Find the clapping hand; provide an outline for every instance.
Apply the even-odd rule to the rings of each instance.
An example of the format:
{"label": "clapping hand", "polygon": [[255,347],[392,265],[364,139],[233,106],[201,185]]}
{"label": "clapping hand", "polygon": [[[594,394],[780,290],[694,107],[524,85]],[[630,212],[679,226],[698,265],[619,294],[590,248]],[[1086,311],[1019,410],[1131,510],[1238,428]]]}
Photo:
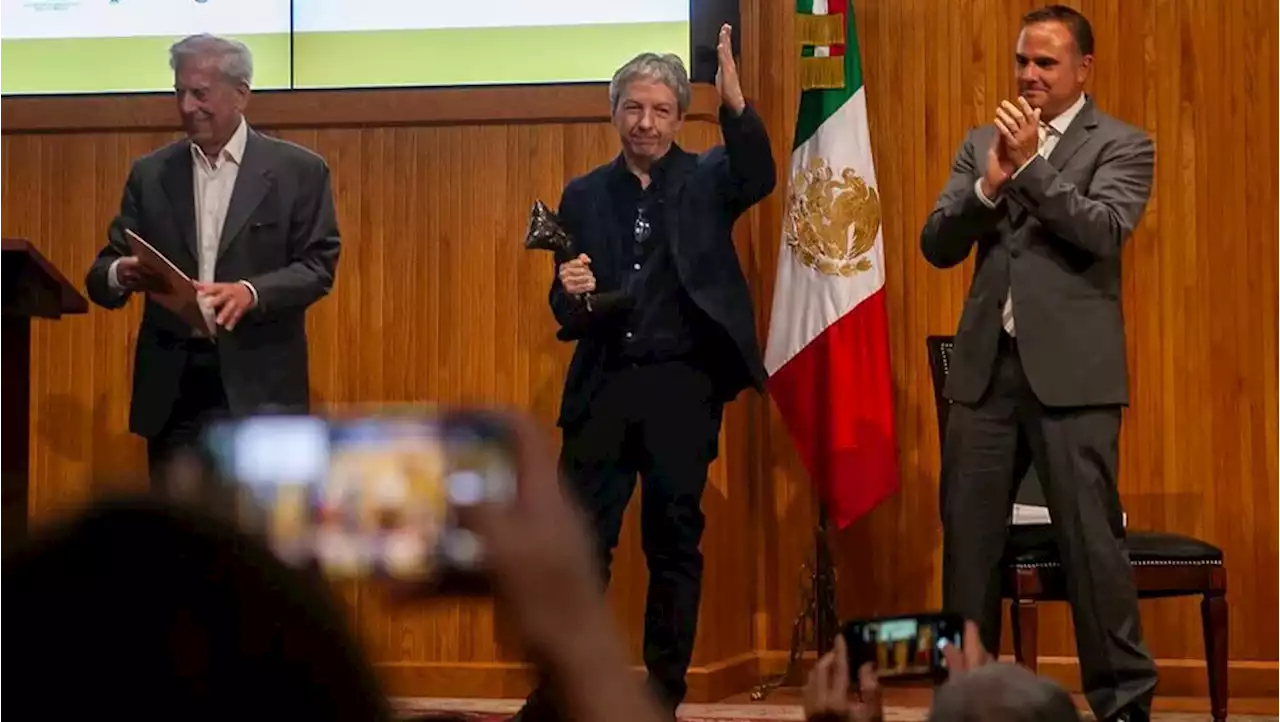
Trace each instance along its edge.
{"label": "clapping hand", "polygon": [[995,125],[1002,140],[1007,160],[1015,169],[1020,167],[1035,156],[1039,149],[1040,110],[1032,108],[1025,98],[1017,97],[1017,104],[1004,100],[996,112]]}
{"label": "clapping hand", "polygon": [[1000,189],[1011,177],[1017,167],[1009,160],[1005,138],[998,129],[993,136],[989,145],[986,157],[986,162],[981,182],[982,192],[987,198],[994,199]]}
{"label": "clapping hand", "polygon": [[1039,149],[1040,110],[1032,108],[1024,98],[1018,97],[1016,105],[1009,101],[1002,101],[994,119],[996,131],[989,146],[982,181],[982,192],[989,198],[994,198],[1002,185],[1010,179],[1015,171],[1036,155]]}

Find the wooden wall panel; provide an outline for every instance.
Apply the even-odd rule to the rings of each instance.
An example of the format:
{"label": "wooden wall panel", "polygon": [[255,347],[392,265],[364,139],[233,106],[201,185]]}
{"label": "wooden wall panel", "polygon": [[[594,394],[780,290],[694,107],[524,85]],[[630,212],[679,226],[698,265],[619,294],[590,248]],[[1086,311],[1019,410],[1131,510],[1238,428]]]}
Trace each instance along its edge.
{"label": "wooden wall panel", "polygon": [[[1133,398],[1122,436],[1121,489],[1133,526],[1194,533],[1224,547],[1230,572],[1233,684],[1256,678],[1260,693],[1275,694],[1277,521],[1276,169],[1275,4],[1262,0],[1089,0],[1078,5],[1094,20],[1099,54],[1093,91],[1101,108],[1152,132],[1158,151],[1155,197],[1124,259]],[[390,401],[494,403],[528,409],[550,424],[571,348],[555,341],[545,299],[551,259],[520,248],[527,206],[538,196],[555,205],[565,180],[613,156],[617,143],[600,104],[578,88],[559,107],[512,91],[395,91],[256,98],[254,124],[321,152],[331,165],[344,249],[334,292],[309,317],[315,402]],[[872,136],[885,220],[888,300],[903,484],[901,493],[835,538],[842,615],[914,611],[939,605],[938,440],[923,337],[953,331],[972,267],[938,272],[917,253],[919,228],[943,183],[961,135],[1013,92],[1012,45],[1026,0],[857,0]],[[759,671],[777,669],[788,644],[813,523],[813,497],[775,412],[766,399],[745,395],[731,406],[707,494],[706,591],[691,688],[693,697],[712,698],[744,689]],[[28,237],[71,278],[80,279],[101,242],[131,160],[176,136],[158,99],[4,100],[2,235]],[[130,474],[145,468],[142,442],[126,433],[130,370],[139,305],[112,314],[103,311],[33,327],[32,515],[43,520],[131,482]],[[343,587],[371,654],[398,692],[515,695],[524,689],[519,650],[486,602],[449,600],[411,610],[393,607],[373,589]],[[742,0],[745,86],[767,121],[780,167],[786,167],[797,97],[791,2]],[[1201,648],[1198,610],[1193,599],[1143,604],[1149,645],[1172,673],[1166,691],[1194,691]],[[782,195],[776,193],[739,223],[737,241],[764,331],[773,283]],[[628,628],[637,661],[646,575],[632,508],[618,555],[612,601]],[[1069,617],[1059,608],[1043,614],[1041,653],[1058,659],[1072,655]],[[719,139],[705,88],[681,141],[702,150]]]}

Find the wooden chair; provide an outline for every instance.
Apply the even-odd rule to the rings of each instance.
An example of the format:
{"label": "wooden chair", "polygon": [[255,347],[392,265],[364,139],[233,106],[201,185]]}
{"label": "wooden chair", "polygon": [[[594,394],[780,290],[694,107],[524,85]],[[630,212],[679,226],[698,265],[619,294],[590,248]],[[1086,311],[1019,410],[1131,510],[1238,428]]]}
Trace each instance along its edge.
{"label": "wooden chair", "polygon": [[[1208,543],[1191,537],[1161,532],[1127,531],[1126,541],[1140,599],[1186,596],[1200,596],[1207,672],[1212,715],[1215,722],[1226,721],[1228,697],[1228,610],[1226,602],[1226,572],[1222,550]],[[1038,650],[1037,619],[1038,603],[1067,601],[1066,581],[1050,526],[1011,526],[1006,547],[1001,596],[1012,601],[1010,616],[1016,660],[1035,672]],[[926,340],[933,380],[940,440],[944,438],[951,403],[943,394],[953,343],[952,336],[930,336]]]}

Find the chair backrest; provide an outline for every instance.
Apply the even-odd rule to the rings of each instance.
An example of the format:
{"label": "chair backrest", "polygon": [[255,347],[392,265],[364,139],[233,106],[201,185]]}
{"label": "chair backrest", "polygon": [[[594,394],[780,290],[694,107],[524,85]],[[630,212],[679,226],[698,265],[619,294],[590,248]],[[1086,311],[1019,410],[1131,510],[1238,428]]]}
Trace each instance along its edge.
{"label": "chair backrest", "polygon": [[944,394],[945,384],[949,370],[954,343],[954,336],[946,335],[931,335],[926,338],[926,343],[932,377],[940,442],[944,439],[951,402]]}

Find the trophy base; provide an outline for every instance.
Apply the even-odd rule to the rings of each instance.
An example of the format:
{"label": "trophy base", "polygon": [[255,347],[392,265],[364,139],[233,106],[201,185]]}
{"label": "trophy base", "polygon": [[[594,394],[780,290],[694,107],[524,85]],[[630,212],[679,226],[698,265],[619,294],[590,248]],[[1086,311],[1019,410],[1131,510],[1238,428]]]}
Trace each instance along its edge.
{"label": "trophy base", "polygon": [[635,308],[635,298],[620,290],[604,293],[590,294],[589,298],[585,297],[577,299],[575,305],[568,318],[557,333],[557,339],[564,341],[575,341],[590,335],[598,329],[599,325],[621,313],[627,312]]}

